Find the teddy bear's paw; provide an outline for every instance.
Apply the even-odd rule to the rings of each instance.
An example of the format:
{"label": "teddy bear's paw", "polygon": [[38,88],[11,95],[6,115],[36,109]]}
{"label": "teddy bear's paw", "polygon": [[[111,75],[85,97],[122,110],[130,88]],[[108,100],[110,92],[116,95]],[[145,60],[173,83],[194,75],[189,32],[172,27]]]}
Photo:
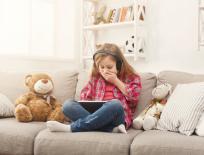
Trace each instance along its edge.
{"label": "teddy bear's paw", "polygon": [[143,124],[144,131],[145,130],[150,130],[155,128],[156,127],[157,119],[156,118],[151,116],[146,116],[148,117],[145,117]]}
{"label": "teddy bear's paw", "polygon": [[132,125],[134,129],[140,130],[141,128],[142,130],[143,123],[143,119],[139,117],[133,120],[133,125]]}
{"label": "teddy bear's paw", "polygon": [[18,121],[23,122],[28,122],[32,120],[32,116],[31,112],[29,108],[23,104],[19,104],[15,109],[15,116]]}
{"label": "teddy bear's paw", "polygon": [[61,107],[58,107],[50,113],[47,119],[49,121],[57,121],[61,123],[64,123],[65,121],[65,117],[61,109]]}

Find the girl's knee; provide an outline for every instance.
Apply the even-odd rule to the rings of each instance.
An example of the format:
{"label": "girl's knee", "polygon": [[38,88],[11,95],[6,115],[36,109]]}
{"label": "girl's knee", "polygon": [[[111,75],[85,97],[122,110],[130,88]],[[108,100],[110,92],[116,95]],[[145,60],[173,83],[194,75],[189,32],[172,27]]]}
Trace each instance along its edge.
{"label": "girl's knee", "polygon": [[72,100],[66,100],[63,105],[62,108],[63,113],[67,112],[73,108],[77,103],[76,101]]}
{"label": "girl's knee", "polygon": [[110,107],[112,107],[118,111],[119,111],[123,112],[124,110],[120,100],[116,99],[111,100],[109,103],[108,103]]}

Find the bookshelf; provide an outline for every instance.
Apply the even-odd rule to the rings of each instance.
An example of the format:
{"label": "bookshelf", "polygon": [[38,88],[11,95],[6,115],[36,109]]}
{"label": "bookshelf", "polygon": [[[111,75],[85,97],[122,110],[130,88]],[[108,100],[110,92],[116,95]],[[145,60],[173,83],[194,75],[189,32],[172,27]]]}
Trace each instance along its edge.
{"label": "bookshelf", "polygon": [[100,25],[96,25],[86,26],[82,29],[87,30],[97,30],[108,29],[120,27],[133,26],[134,24],[134,22],[132,21],[128,21],[130,22],[125,22],[121,23],[123,22],[117,23],[109,23]]}
{"label": "bookshelf", "polygon": [[[126,58],[132,58],[135,60],[146,57],[145,49],[146,31],[145,27],[146,23],[146,14],[147,8],[146,6],[147,0],[81,0],[82,14],[82,18],[81,23],[82,21],[81,42],[81,55],[80,55],[82,63],[85,64],[87,60],[91,60],[93,55],[96,50],[96,45],[106,43],[104,42],[109,42],[117,44],[123,52]],[[134,48],[130,46],[130,44],[127,46],[126,43],[127,41],[134,45]],[[132,48],[132,52],[128,52],[128,47],[129,46]],[[101,16],[97,16],[99,12],[103,12]],[[101,19],[101,22],[98,22],[98,19]],[[130,38],[134,35],[134,39]],[[142,45],[140,44],[142,39]],[[142,53],[141,50],[141,45],[142,47]]]}

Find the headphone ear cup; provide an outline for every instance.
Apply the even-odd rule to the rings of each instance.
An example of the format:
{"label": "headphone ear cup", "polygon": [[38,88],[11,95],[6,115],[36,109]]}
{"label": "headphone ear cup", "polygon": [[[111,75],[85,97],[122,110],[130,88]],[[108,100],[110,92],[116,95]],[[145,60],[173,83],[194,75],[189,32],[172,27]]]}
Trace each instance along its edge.
{"label": "headphone ear cup", "polygon": [[122,66],[122,61],[118,60],[116,63],[116,67],[118,71],[120,71]]}

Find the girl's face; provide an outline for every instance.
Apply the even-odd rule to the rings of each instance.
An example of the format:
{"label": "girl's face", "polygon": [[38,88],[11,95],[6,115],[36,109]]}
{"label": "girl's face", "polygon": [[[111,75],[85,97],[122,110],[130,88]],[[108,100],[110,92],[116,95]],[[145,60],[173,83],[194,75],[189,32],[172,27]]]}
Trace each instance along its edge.
{"label": "girl's face", "polygon": [[105,57],[100,61],[98,65],[99,69],[99,73],[101,74],[105,74],[109,72],[111,72],[117,74],[116,62],[111,56],[107,56]]}

